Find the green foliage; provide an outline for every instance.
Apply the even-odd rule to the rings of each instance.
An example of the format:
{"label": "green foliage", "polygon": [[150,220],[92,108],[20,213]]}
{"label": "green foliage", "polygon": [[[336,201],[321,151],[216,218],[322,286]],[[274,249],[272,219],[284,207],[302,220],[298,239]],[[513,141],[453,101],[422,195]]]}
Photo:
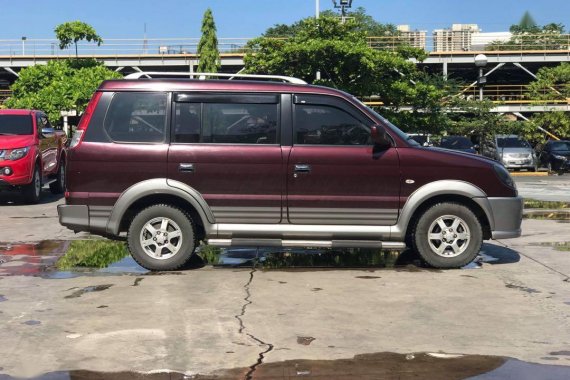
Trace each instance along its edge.
{"label": "green foliage", "polygon": [[59,45],[60,49],[64,49],[68,47],[73,43],[75,46],[76,56],[78,55],[77,46],[77,42],[81,40],[85,40],[89,42],[96,42],[99,47],[103,42],[102,38],[98,35],[93,27],[81,21],[71,21],[58,25],[55,29],[56,36],[60,43]]}
{"label": "green foliage", "polygon": [[[395,25],[391,24],[382,24],[378,22],[371,16],[367,14],[365,8],[359,7],[355,10],[347,13],[347,17],[355,23],[356,29],[365,33],[365,35],[372,37],[395,36],[399,34]],[[303,29],[303,24],[310,18],[307,18],[289,25],[283,24],[277,24],[267,30],[262,37],[281,38],[295,36],[299,31]],[[329,18],[339,18],[338,14],[332,10],[328,10],[321,12],[320,17]]]}
{"label": "green foliage", "polygon": [[199,43],[197,52],[199,56],[198,72],[204,72],[217,73],[221,65],[220,56],[218,48],[218,42],[216,34],[216,28],[212,12],[209,7],[204,14],[201,29],[202,35]]}
{"label": "green foliage", "polygon": [[529,85],[530,96],[534,99],[541,100],[565,100],[570,98],[570,64],[565,62],[555,67],[543,67],[538,71],[536,80]]}
{"label": "green foliage", "polygon": [[[311,18],[301,20],[295,35],[287,39],[277,39],[262,37],[250,41],[244,61],[245,71],[250,73],[292,75],[311,83],[334,87],[344,90],[356,95],[365,95],[378,94],[384,102],[391,106],[397,106],[414,91],[409,90],[411,82],[419,73],[414,64],[397,51],[381,51],[370,48],[367,44],[365,31],[352,19],[343,24],[338,18],[325,15],[319,19]],[[420,57],[424,53],[407,49],[405,55],[414,54]],[[323,80],[315,80],[316,71],[321,71]]]}
{"label": "green foliage", "polygon": [[495,41],[488,45],[486,49],[491,50],[564,50],[568,49],[570,42],[569,37],[565,33],[565,25],[552,23],[542,26],[537,25],[527,11],[519,24],[511,25],[510,30],[512,36],[507,42]]}
{"label": "green foliage", "polygon": [[65,255],[61,257],[57,263],[58,269],[64,270],[78,267],[99,268],[103,268],[129,255],[126,245],[122,242],[106,240],[86,240],[82,241],[72,241]]}
{"label": "green foliage", "polygon": [[218,247],[207,245],[201,245],[199,251],[199,255],[207,264],[214,265],[218,264],[219,260],[219,256],[222,250]]}
{"label": "green foliage", "polygon": [[88,59],[75,59],[71,60],[50,61],[45,65],[37,65],[22,69],[19,77],[11,87],[12,96],[5,101],[6,107],[13,108],[40,109],[47,113],[52,123],[56,124],[59,119],[61,111],[75,109],[79,112],[83,112],[93,93],[103,80],[109,79],[120,78],[120,74],[108,69],[94,60]]}
{"label": "green foliage", "polygon": [[524,133],[526,137],[533,141],[540,142],[547,140],[551,137],[537,127],[540,127],[559,138],[570,138],[570,114],[567,112],[553,112],[544,112],[535,114],[531,119],[529,123],[525,124]]}

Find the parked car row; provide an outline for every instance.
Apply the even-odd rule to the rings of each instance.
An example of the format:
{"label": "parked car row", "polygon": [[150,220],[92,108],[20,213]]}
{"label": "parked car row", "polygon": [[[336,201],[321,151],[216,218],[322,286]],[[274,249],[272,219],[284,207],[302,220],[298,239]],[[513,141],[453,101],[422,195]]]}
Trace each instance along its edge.
{"label": "parked car row", "polygon": [[520,136],[516,135],[495,135],[490,138],[484,138],[480,140],[480,144],[475,144],[470,138],[462,136],[444,136],[438,143],[429,145],[442,148],[483,155],[502,163],[509,170],[518,170],[522,169],[535,172],[540,168],[545,168],[550,172],[562,172],[570,170],[570,140],[550,140],[544,144],[533,148],[529,142]]}

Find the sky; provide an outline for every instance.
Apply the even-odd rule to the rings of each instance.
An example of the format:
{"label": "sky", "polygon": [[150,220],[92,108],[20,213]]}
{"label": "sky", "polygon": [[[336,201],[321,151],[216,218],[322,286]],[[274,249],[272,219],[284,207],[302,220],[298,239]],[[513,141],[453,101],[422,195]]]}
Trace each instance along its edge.
{"label": "sky", "polygon": [[[0,0],[0,40],[27,38],[54,38],[54,26],[66,21],[80,20],[92,25],[102,38],[143,38],[145,22],[148,38],[185,38],[200,37],[200,26],[203,13],[208,7],[212,9],[220,38],[246,38],[258,36],[276,23],[290,23],[315,14],[315,0],[98,0]],[[353,7],[363,6],[377,21],[384,23],[408,24],[414,29],[426,30],[430,32],[434,29],[449,27],[453,23],[476,23],[486,32],[507,31],[510,25],[518,22],[526,10],[530,12],[538,24],[563,23],[570,30],[570,0],[368,0],[353,0]],[[332,9],[332,0],[320,0],[320,10]]]}

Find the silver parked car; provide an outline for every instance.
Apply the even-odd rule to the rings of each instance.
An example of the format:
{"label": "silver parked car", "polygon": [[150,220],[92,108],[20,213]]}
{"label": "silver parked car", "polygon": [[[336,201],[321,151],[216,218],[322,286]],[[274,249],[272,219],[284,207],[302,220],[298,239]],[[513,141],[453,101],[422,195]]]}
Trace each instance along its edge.
{"label": "silver parked car", "polygon": [[526,140],[519,136],[515,135],[495,135],[492,139],[484,141],[480,148],[483,155],[501,162],[508,169],[526,169],[530,171],[537,171],[538,167],[538,160],[531,146]]}

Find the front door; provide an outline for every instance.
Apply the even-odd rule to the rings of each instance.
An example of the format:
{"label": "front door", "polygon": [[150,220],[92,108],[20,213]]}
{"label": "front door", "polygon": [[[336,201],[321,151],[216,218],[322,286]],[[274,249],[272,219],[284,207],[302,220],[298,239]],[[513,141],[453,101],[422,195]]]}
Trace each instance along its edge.
{"label": "front door", "polygon": [[287,202],[289,222],[295,224],[346,225],[392,225],[397,223],[400,176],[399,160],[397,150],[393,148],[380,152],[370,141],[370,127],[373,123],[353,105],[341,99],[326,96],[304,95],[296,95],[294,101],[294,129],[293,144],[287,166],[287,183],[288,189]]}
{"label": "front door", "polygon": [[176,94],[173,114],[172,141],[168,157],[168,178],[185,183],[199,192],[209,205],[217,223],[237,223],[256,224],[279,223],[282,218],[282,204],[284,193],[284,162],[281,148],[279,144],[280,104],[278,95],[216,94]]}

